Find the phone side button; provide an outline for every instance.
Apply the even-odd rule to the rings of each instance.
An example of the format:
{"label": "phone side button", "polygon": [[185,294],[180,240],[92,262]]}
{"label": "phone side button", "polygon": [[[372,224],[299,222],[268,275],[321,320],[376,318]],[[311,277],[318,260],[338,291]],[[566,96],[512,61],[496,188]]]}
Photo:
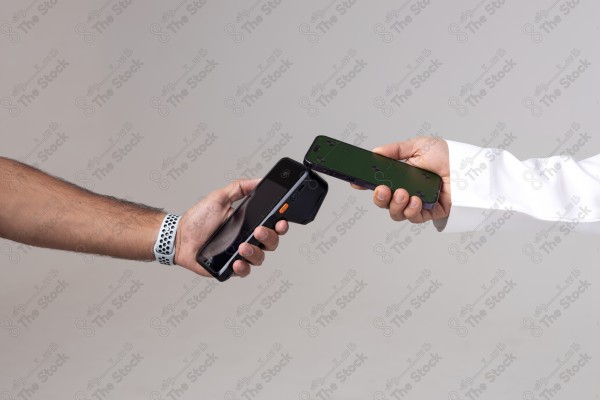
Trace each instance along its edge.
{"label": "phone side button", "polygon": [[290,204],[286,203],[279,209],[279,213],[282,214],[288,209],[289,205]]}

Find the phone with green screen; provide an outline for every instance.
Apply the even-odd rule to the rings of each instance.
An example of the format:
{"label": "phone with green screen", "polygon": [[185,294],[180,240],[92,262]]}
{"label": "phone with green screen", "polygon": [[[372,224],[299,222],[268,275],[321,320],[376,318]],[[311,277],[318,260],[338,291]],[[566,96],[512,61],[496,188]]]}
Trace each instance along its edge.
{"label": "phone with green screen", "polygon": [[411,196],[415,195],[421,198],[424,208],[431,209],[438,200],[442,182],[441,177],[432,172],[372,152],[330,137],[320,135],[316,137],[306,154],[304,160],[304,164],[312,169],[372,190],[381,185],[387,185],[393,192],[399,188],[404,188]]}

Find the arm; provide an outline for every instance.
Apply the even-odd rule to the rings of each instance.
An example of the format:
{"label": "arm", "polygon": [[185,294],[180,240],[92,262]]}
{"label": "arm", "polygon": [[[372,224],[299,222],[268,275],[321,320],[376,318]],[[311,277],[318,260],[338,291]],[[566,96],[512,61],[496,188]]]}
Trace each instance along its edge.
{"label": "arm", "polygon": [[153,248],[157,232],[165,213],[161,210],[93,193],[51,176],[24,164],[0,157],[0,170],[5,178],[0,181],[0,237],[35,246],[99,254],[115,257],[142,260],[154,260]]}
{"label": "arm", "polygon": [[[153,248],[161,224],[165,214],[162,210],[94,193],[44,173],[27,165],[0,157],[0,237],[35,246],[90,253],[135,260],[154,260]],[[259,180],[235,182],[224,188],[213,192],[185,213],[180,221],[175,240],[175,263],[202,275],[209,276],[195,260],[196,252],[231,212],[231,205],[254,189]],[[283,234],[287,229],[286,221],[280,221],[275,231],[262,227],[257,228],[255,235],[265,246],[265,250],[274,250],[278,243],[278,234]],[[251,264],[258,265],[265,259],[261,248],[244,243],[239,250]],[[250,271],[249,263],[239,260],[234,265],[234,271],[239,275],[247,275]]]}
{"label": "arm", "polygon": [[395,143],[380,147],[373,151],[395,159],[405,159],[408,163],[438,173],[442,178],[443,183],[439,201],[432,210],[422,209],[422,203],[416,195],[409,198],[405,190],[399,189],[392,195],[390,189],[382,185],[376,188],[373,199],[374,203],[381,208],[388,208],[393,220],[407,220],[418,224],[432,219],[439,231],[452,232],[464,232],[484,229],[486,225],[486,219],[496,212],[507,213],[507,228],[532,230],[549,228],[560,222],[570,223],[573,230],[600,233],[600,155],[579,161],[564,155],[541,159],[519,160],[507,151],[500,149],[487,149],[467,144],[428,137],[419,137],[408,141]]}
{"label": "arm", "polygon": [[570,223],[576,231],[600,233],[600,154],[581,161],[574,160],[571,156],[564,155],[520,161],[508,151],[500,149],[487,149],[463,143],[448,141],[451,178],[452,208],[445,231],[452,232],[473,231],[491,210],[509,211],[509,228],[534,230],[548,228],[557,223]]}

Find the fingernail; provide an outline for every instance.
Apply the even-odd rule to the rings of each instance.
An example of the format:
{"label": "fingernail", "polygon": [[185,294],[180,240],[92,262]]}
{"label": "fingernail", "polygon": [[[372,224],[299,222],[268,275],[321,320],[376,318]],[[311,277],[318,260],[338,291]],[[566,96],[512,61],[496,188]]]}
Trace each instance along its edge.
{"label": "fingernail", "polygon": [[250,246],[245,246],[244,249],[243,254],[245,257],[249,257],[253,255],[253,248]]}
{"label": "fingernail", "polygon": [[267,238],[267,233],[263,230],[259,230],[257,234],[255,235],[256,239],[261,240],[263,240]]}
{"label": "fingernail", "polygon": [[380,190],[377,194],[377,196],[378,200],[382,201],[385,200],[385,196],[383,192],[381,191]]}
{"label": "fingernail", "polygon": [[401,203],[403,200],[403,195],[401,194],[397,194],[395,197],[395,202],[397,203]]}
{"label": "fingernail", "polygon": [[412,199],[411,199],[410,203],[410,207],[413,208],[417,207],[418,203],[416,199],[414,198]]}

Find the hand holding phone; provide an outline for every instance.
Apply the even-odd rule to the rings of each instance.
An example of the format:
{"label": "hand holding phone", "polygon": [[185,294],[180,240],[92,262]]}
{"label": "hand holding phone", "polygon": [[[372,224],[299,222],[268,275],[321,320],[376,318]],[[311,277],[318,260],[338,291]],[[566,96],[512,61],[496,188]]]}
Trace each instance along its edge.
{"label": "hand holding phone", "polygon": [[233,274],[233,264],[238,260],[244,260],[244,255],[240,254],[239,247],[245,243],[258,246],[259,242],[254,236],[255,229],[260,226],[272,228],[281,220],[306,224],[314,219],[327,192],[327,185],[325,181],[300,163],[288,158],[283,158],[272,168],[256,187],[254,191],[248,195],[196,254],[196,261],[209,273],[220,281],[226,280]]}
{"label": "hand holding phone", "polygon": [[390,217],[397,221],[408,220],[413,223],[421,223],[432,220],[438,230],[443,229],[451,207],[449,153],[446,141],[438,137],[418,137],[405,141],[392,143],[373,149],[375,153],[392,158],[405,160],[406,163],[434,172],[441,177],[442,184],[437,203],[429,210],[421,206],[421,199],[415,196],[409,197],[405,191],[399,190],[393,192],[382,186],[376,188],[373,198],[374,203],[381,208],[389,208]]}
{"label": "hand holding phone", "polygon": [[[175,263],[202,276],[212,277],[196,260],[198,249],[202,248],[211,236],[231,213],[231,207],[237,202],[244,199],[259,185],[260,179],[244,180],[232,182],[224,187],[211,192],[188,210],[184,214],[179,224],[175,242],[176,246]],[[276,223],[274,227],[270,228],[263,226],[256,228],[254,232],[255,237],[261,241],[259,246],[248,243],[240,244],[239,251],[243,258],[233,263],[233,272],[238,276],[244,277],[250,273],[253,265],[261,265],[266,257],[266,253],[277,249],[280,236],[285,234],[289,228],[287,222],[282,220]]]}
{"label": "hand holding phone", "polygon": [[[378,147],[371,152],[325,136],[318,136],[305,156],[305,163],[320,171],[350,182],[357,188],[374,189],[373,200],[378,207],[389,209],[390,217],[396,221],[408,220],[414,223],[421,223],[432,220],[439,231],[443,228],[451,206],[448,145],[443,139],[434,137],[419,137]],[[396,174],[393,179],[378,172],[385,169],[377,164],[403,166],[395,168]],[[431,174],[429,180],[419,172],[415,175],[416,170]],[[403,176],[396,175],[403,171],[412,172]],[[327,156],[323,150],[332,151]],[[389,181],[382,182],[382,178]],[[430,183],[424,185],[425,180]],[[393,161],[398,164],[389,164]]]}
{"label": "hand holding phone", "polygon": [[381,185],[385,185],[392,191],[399,189],[404,189],[412,196],[418,196],[422,202],[423,207],[429,209],[433,208],[438,199],[439,193],[442,183],[440,176],[432,172],[389,157],[372,152],[326,136],[317,136],[305,156],[304,163],[311,168],[368,189],[374,189]]}

